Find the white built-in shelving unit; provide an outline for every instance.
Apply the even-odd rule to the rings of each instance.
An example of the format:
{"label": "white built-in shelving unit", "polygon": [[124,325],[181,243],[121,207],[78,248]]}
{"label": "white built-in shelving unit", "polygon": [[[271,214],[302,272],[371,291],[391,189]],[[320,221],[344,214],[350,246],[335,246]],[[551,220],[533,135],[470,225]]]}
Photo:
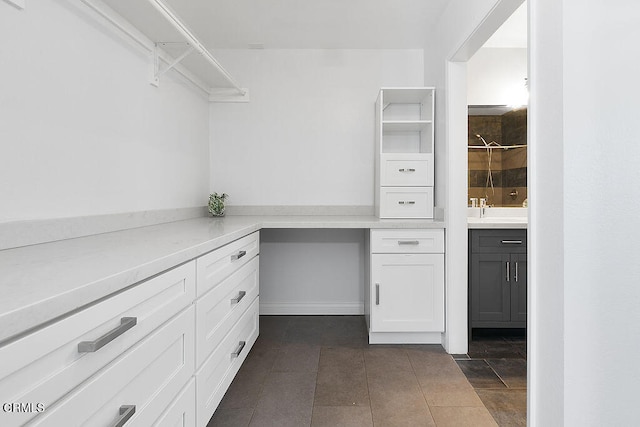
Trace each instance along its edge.
{"label": "white built-in shelving unit", "polygon": [[375,198],[376,214],[381,218],[433,218],[434,194],[434,103],[435,89],[430,87],[419,87],[415,88],[381,88],[376,103]]}

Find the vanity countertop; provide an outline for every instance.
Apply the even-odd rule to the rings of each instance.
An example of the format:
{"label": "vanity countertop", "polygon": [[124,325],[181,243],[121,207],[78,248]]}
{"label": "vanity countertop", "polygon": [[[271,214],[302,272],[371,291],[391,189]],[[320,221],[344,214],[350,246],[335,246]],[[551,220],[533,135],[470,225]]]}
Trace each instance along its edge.
{"label": "vanity countertop", "polygon": [[506,207],[486,207],[484,214],[481,218],[480,212],[480,208],[474,208],[468,207],[468,214],[467,223],[469,229],[524,229],[528,228],[528,208]]}
{"label": "vanity countertop", "polygon": [[528,218],[512,218],[487,217],[483,218],[467,218],[468,229],[524,229],[528,228]]}
{"label": "vanity countertop", "polygon": [[237,215],[220,218],[197,218],[9,249],[0,250],[0,293],[0,343],[90,304],[136,283],[188,261],[262,228],[444,228],[444,222],[435,220],[382,220],[373,216],[302,215],[246,216]]}

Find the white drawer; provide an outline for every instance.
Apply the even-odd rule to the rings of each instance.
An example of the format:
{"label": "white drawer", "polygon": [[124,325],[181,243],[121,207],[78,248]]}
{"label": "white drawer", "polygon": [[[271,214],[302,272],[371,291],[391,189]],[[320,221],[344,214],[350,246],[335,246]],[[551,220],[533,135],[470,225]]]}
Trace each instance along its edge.
{"label": "white drawer", "polygon": [[380,187],[380,218],[433,218],[433,187]]}
{"label": "white drawer", "polygon": [[[195,296],[195,262],[190,262],[137,285],[0,348],[0,401],[5,402],[41,402],[47,407],[111,362],[136,343],[185,307],[191,304]],[[78,343],[85,341],[92,341],[121,326],[121,318],[135,317],[137,324],[95,352],[79,353]],[[38,414],[24,413],[0,414],[0,425],[19,425]]]}
{"label": "white drawer", "polygon": [[202,256],[197,259],[197,293],[198,297],[203,295],[209,290],[219,283],[259,253],[259,232],[255,232],[249,235],[232,242],[224,246]]}
{"label": "white drawer", "polygon": [[135,412],[126,423],[127,427],[139,426],[144,427],[151,426],[170,404],[189,380],[194,370],[194,309],[192,305],[187,309],[151,334],[112,363],[75,389],[61,401],[43,412],[32,423],[36,426],[103,426],[114,425],[118,418],[122,405],[135,405]]}
{"label": "white drawer", "polygon": [[434,174],[433,155],[427,153],[415,154],[417,153],[405,154],[398,153],[390,154],[382,153],[380,161],[380,186],[433,186],[434,180]]}
{"label": "white drawer", "polygon": [[192,427],[196,426],[195,389],[195,380],[193,377],[165,411],[153,424],[154,427]]}
{"label": "white drawer", "polygon": [[218,284],[206,294],[197,300],[196,307],[196,366],[199,367],[202,363],[220,343],[224,337],[259,294],[259,256],[256,256],[230,276]]}
{"label": "white drawer", "polygon": [[373,229],[371,232],[371,253],[444,253],[444,229]]}
{"label": "white drawer", "polygon": [[214,352],[204,363],[201,369],[196,374],[197,426],[205,426],[215,411],[226,391],[257,338],[259,331],[259,297],[254,300],[252,304]]}

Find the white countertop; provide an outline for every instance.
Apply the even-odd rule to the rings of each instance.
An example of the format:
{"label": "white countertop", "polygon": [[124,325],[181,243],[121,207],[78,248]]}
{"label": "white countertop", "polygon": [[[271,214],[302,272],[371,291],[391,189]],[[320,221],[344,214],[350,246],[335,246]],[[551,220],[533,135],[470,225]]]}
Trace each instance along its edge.
{"label": "white countertop", "polygon": [[468,229],[524,229],[528,228],[528,218],[498,218],[494,217],[492,218],[467,218]]}
{"label": "white countertop", "polygon": [[484,216],[480,217],[480,208],[468,208],[468,214],[467,223],[469,229],[524,229],[528,228],[528,212],[526,208],[519,208],[509,207],[505,208],[497,207],[487,207],[484,212]]}
{"label": "white countertop", "polygon": [[373,216],[279,216],[229,216],[222,218],[198,218],[22,247],[0,251],[0,335],[0,342],[37,327],[125,288],[133,284],[185,262],[262,228],[444,228],[444,222],[431,220],[381,220]]}

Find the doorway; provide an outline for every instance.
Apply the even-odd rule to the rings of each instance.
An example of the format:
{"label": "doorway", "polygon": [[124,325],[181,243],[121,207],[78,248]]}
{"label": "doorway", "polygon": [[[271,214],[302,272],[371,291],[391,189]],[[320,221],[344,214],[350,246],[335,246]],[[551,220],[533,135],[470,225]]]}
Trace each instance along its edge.
{"label": "doorway", "polygon": [[[467,81],[467,68],[472,57],[490,36],[519,5],[526,11],[527,5],[521,6],[522,2],[498,1],[496,6],[447,63],[447,87],[448,91],[447,102],[448,122],[446,126],[450,148],[449,159],[450,176],[449,183],[452,200],[449,204],[451,223],[463,225],[466,232],[469,178],[467,143],[468,138],[467,95],[466,85]],[[486,394],[497,395],[501,393],[499,387],[517,389],[517,403],[508,408],[486,403],[487,408],[502,411],[503,415],[514,410],[513,406],[523,409],[519,415],[519,420],[511,425],[526,424],[526,398],[527,394],[526,365],[526,356],[527,342],[526,333],[523,328],[517,335],[499,337],[500,341],[479,350],[469,346],[465,359],[458,361],[460,365],[469,365],[465,371],[471,374],[476,373],[478,382],[470,378],[470,382],[482,385],[482,375],[487,374],[486,379],[491,375],[500,382],[484,383]],[[469,241],[467,232],[465,237],[457,235],[455,242],[447,247],[455,249],[449,252],[453,256],[459,255],[469,259]],[[507,352],[514,359],[507,363],[511,372],[518,371],[517,378],[503,381],[499,378],[510,377],[503,370],[504,366],[499,366],[487,359],[507,359]],[[485,101],[474,104],[505,105],[508,102]],[[464,278],[465,295],[468,295],[468,277]],[[503,402],[510,401],[504,397],[493,402]],[[494,418],[500,423],[501,416],[494,414]],[[503,353],[490,352],[491,348],[499,350]],[[468,328],[468,312],[464,323]],[[480,366],[480,372],[475,372],[475,367]],[[453,287],[459,282],[456,276]],[[473,338],[473,334],[466,334],[468,338]],[[497,23],[500,14],[503,20]],[[505,14],[505,10],[510,8],[509,14]],[[491,337],[483,336],[488,341]],[[477,364],[471,359],[478,359]]]}

